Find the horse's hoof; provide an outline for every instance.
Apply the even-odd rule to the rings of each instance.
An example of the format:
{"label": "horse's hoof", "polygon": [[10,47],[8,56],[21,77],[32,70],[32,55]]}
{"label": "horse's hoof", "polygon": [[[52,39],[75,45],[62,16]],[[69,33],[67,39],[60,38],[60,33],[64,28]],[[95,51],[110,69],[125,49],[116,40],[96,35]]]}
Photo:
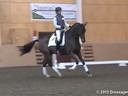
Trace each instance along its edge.
{"label": "horse's hoof", "polygon": [[71,67],[69,68],[68,69],[69,72],[75,70]]}
{"label": "horse's hoof", "polygon": [[88,70],[87,73],[88,77],[92,77],[92,75]]}
{"label": "horse's hoof", "polygon": [[71,69],[66,70],[69,72],[73,70]]}
{"label": "horse's hoof", "polygon": [[60,73],[57,74],[59,75],[57,76],[62,77],[62,74]]}
{"label": "horse's hoof", "polygon": [[60,77],[64,77],[62,75],[58,75]]}
{"label": "horse's hoof", "polygon": [[46,75],[47,79],[48,78],[52,77],[50,75]]}

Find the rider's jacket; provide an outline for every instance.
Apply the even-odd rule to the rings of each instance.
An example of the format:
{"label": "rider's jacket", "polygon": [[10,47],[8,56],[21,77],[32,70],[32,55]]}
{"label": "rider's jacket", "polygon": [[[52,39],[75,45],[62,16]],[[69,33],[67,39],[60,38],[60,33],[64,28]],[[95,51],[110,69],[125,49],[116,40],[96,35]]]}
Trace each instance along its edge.
{"label": "rider's jacket", "polygon": [[69,27],[69,24],[66,23],[64,16],[60,15],[56,15],[53,20],[53,23],[56,30],[61,30],[65,28],[65,26]]}

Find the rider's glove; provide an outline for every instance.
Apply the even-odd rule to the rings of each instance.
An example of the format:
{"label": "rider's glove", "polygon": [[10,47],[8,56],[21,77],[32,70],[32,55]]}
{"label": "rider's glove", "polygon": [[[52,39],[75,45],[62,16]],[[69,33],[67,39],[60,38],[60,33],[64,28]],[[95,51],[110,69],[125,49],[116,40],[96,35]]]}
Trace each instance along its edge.
{"label": "rider's glove", "polygon": [[70,29],[72,26],[69,26]]}
{"label": "rider's glove", "polygon": [[64,29],[64,26],[61,26],[61,29]]}

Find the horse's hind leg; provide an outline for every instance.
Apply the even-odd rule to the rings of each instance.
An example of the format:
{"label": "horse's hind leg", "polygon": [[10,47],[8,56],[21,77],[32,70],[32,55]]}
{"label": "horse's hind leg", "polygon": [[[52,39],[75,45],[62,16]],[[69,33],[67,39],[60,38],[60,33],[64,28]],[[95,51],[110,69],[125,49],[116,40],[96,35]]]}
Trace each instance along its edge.
{"label": "horse's hind leg", "polygon": [[58,69],[54,66],[52,62],[53,60],[52,59],[52,55],[50,54],[45,54],[44,60],[43,62],[43,66],[42,70],[43,68],[43,73],[46,77],[50,77],[51,76],[47,74],[46,65],[47,63],[58,75],[59,76],[61,77],[62,75]]}
{"label": "horse's hind leg", "polygon": [[44,61],[42,63],[43,67],[42,65],[42,69],[43,75],[47,77],[48,79],[50,76],[47,72],[46,66],[47,64],[46,56],[44,56]]}
{"label": "horse's hind leg", "polygon": [[46,76],[48,78],[51,76],[47,73],[46,64],[43,64],[42,71],[44,76]]}
{"label": "horse's hind leg", "polygon": [[62,75],[58,69],[57,69],[55,65],[57,65],[55,63],[57,62],[53,62],[54,60],[53,61],[53,56],[54,56],[56,55],[52,55],[48,64],[58,75],[60,78]]}
{"label": "horse's hind leg", "polygon": [[54,65],[57,69],[58,67],[57,60],[57,56],[58,55],[54,54],[52,56],[52,61],[53,67]]}

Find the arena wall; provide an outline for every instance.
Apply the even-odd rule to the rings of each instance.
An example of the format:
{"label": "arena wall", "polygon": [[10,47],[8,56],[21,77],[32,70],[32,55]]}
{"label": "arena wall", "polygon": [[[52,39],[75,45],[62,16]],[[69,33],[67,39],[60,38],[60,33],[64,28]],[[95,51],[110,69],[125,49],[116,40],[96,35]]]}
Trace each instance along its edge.
{"label": "arena wall", "polygon": [[[128,1],[126,0],[82,0],[83,12],[83,22],[88,22],[86,38],[87,41],[88,39],[88,42],[117,42],[127,42],[128,40],[128,27],[127,29],[128,23],[128,10],[127,12],[128,6]],[[1,12],[0,16],[1,36],[2,44],[5,44],[12,43],[16,45],[22,45],[26,42],[30,40],[31,40],[33,30],[37,30],[37,32],[49,32],[54,30],[53,26],[52,21],[32,21],[30,17],[30,3],[35,3],[33,2],[40,3],[66,3],[70,4],[75,3],[75,0],[0,0],[0,12]],[[68,23],[72,24],[75,22],[69,22]],[[47,27],[48,25],[49,27],[49,28]]]}
{"label": "arena wall", "polygon": [[26,66],[33,66],[38,65],[36,63],[35,50],[34,49],[29,53],[23,56],[20,56],[20,54],[18,50],[17,46],[11,45],[13,44],[7,44],[9,45],[5,45],[1,47],[0,48],[0,67],[3,67],[1,68],[6,67],[11,67]]}
{"label": "arena wall", "polygon": [[[0,18],[1,18],[0,21],[1,31],[2,37],[1,35],[2,40],[2,44],[7,44],[11,43],[17,45],[22,45],[30,40],[31,40],[32,34],[32,33],[35,29],[37,32],[49,32],[54,30],[53,26],[52,21],[33,21],[31,20],[30,7],[30,3],[57,3],[61,4],[66,3],[71,4],[76,2],[73,0],[0,0],[0,13],[1,11]],[[70,22],[68,23],[73,23],[71,22]]]}
{"label": "arena wall", "polygon": [[[91,43],[93,44],[95,59],[96,60],[107,60],[124,59],[128,59],[127,53],[128,41],[128,27],[127,29],[128,23],[128,5],[128,0],[82,0],[83,23],[88,21],[86,36],[86,42]],[[32,53],[19,58],[19,54],[17,49],[16,46],[20,46],[26,43],[27,42],[31,41],[32,37],[32,33],[35,29],[38,32],[51,32],[54,30],[53,26],[52,21],[32,21],[30,17],[30,3],[66,3],[70,4],[75,3],[75,0],[0,0],[0,13],[1,11],[0,18],[0,39],[2,43],[2,45],[0,48],[0,67],[15,66],[27,66],[36,65],[35,56],[35,54],[33,50]],[[72,24],[75,22],[69,22],[68,23]]]}
{"label": "arena wall", "polygon": [[89,42],[101,42],[105,43],[105,42],[109,43],[113,42],[114,43],[123,42],[127,42],[128,40],[128,27],[127,29],[128,23],[128,5],[128,0],[83,0],[83,21],[85,22],[89,22],[87,28],[86,40]]}
{"label": "arena wall", "polygon": [[[35,29],[38,32],[51,32],[54,30],[53,26],[52,21],[33,21],[31,20],[30,9],[30,3],[56,3],[61,4],[65,3],[69,4],[73,4],[76,2],[73,0],[0,0],[0,13],[1,11],[0,18],[0,38],[2,45],[0,48],[0,67],[4,67],[21,66],[29,66],[36,65],[35,51],[32,51],[31,53],[21,57],[20,58],[18,50],[16,46],[20,46],[32,40],[32,34]],[[67,23],[73,24],[73,22],[69,22]]]}

